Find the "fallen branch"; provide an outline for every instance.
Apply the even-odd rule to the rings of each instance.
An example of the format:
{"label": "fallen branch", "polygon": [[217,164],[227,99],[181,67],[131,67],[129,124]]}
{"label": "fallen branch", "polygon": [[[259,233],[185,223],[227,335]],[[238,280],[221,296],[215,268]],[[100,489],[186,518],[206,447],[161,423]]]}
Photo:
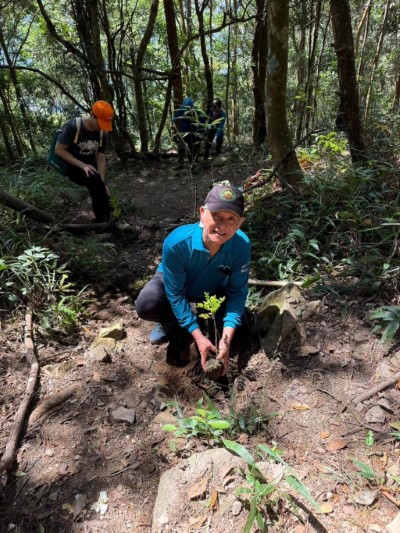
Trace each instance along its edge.
{"label": "fallen branch", "polygon": [[0,461],[0,474],[11,469],[13,462],[19,439],[26,413],[35,391],[39,373],[39,364],[34,352],[35,350],[32,335],[32,310],[28,307],[25,318],[25,356],[30,366],[30,371],[24,398],[21,403],[16,414],[13,427],[6,445],[4,453]]}
{"label": "fallen branch", "polygon": [[368,399],[377,393],[387,388],[392,385],[400,379],[400,371],[393,376],[389,379],[373,387],[367,391],[360,394],[352,399],[352,403],[357,404],[362,402]]}
{"label": "fallen branch", "polygon": [[29,426],[33,424],[40,418],[50,410],[56,407],[65,401],[76,392],[80,389],[80,385],[76,383],[57,393],[52,395],[45,399],[34,409],[29,418],[28,422]]}
{"label": "fallen branch", "polygon": [[253,279],[249,279],[248,282],[249,285],[257,286],[276,287],[283,287],[289,284],[292,284],[300,287],[305,283],[303,282],[276,281],[266,281]]}

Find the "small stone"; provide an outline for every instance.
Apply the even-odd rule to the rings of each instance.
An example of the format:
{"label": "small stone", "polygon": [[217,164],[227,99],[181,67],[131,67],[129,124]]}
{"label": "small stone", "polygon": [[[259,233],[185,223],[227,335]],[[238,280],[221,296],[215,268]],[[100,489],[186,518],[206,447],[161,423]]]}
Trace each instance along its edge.
{"label": "small stone", "polygon": [[365,491],[360,491],[354,495],[352,499],[351,500],[355,503],[365,506],[369,506],[373,504],[378,496],[379,493],[378,490],[363,490]]}
{"label": "small stone", "polygon": [[319,353],[319,349],[316,347],[309,345],[305,345],[301,347],[299,355],[302,357],[307,357],[312,355],[316,355]]}
{"label": "small stone", "polygon": [[110,412],[112,417],[115,421],[122,421],[127,422],[132,424],[135,423],[136,419],[136,413],[134,409],[129,409],[122,407],[120,407]]}
{"label": "small stone", "polygon": [[241,512],[243,507],[241,502],[238,500],[236,500],[232,505],[232,509],[231,509],[233,517],[234,516],[238,516]]}
{"label": "small stone", "polygon": [[386,527],[386,533],[398,533],[400,530],[400,511],[396,516],[393,521],[389,523]]}
{"label": "small stone", "polygon": [[46,455],[49,457],[53,457],[54,455],[54,450],[52,449],[46,449],[45,454]]}
{"label": "small stone", "polygon": [[126,331],[122,325],[122,324],[118,323],[109,327],[101,329],[98,337],[101,338],[112,338],[116,340],[120,340],[124,338],[127,334]]}
{"label": "small stone", "polygon": [[386,414],[384,410],[380,407],[379,406],[375,406],[368,410],[365,415],[365,420],[370,423],[384,423],[386,419]]}
{"label": "small stone", "polygon": [[358,333],[354,335],[353,340],[355,344],[360,344],[369,343],[369,338],[367,334],[359,333]]}

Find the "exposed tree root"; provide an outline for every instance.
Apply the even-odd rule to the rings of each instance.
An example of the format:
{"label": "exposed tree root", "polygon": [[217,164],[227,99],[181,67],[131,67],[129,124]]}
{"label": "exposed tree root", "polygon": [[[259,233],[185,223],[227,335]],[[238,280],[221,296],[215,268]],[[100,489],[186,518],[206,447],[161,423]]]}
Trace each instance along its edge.
{"label": "exposed tree root", "polygon": [[34,409],[29,418],[29,426],[36,422],[40,418],[50,410],[56,407],[65,401],[77,391],[81,386],[77,383],[71,385],[65,389],[56,394],[52,395],[45,399]]}
{"label": "exposed tree root", "polygon": [[393,376],[389,379],[364,392],[353,398],[352,403],[357,404],[368,399],[377,393],[387,388],[392,385],[400,379],[400,371]]}
{"label": "exposed tree root", "polygon": [[21,403],[16,414],[13,427],[6,445],[4,453],[0,461],[0,474],[11,469],[16,451],[21,431],[23,425],[27,410],[31,401],[35,391],[39,373],[39,364],[34,352],[35,352],[32,334],[32,310],[29,308],[26,313],[25,320],[25,356],[30,366],[30,371],[24,398]]}

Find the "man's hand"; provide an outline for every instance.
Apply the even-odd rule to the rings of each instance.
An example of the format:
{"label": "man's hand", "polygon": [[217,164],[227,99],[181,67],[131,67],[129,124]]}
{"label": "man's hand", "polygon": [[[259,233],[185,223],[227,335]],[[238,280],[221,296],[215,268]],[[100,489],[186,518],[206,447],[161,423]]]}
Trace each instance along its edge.
{"label": "man's hand", "polygon": [[222,360],[222,361],[224,365],[224,371],[222,375],[224,375],[228,372],[229,366],[229,357],[230,343],[227,338],[226,336],[220,340],[218,348],[218,353],[217,360]]}
{"label": "man's hand", "polygon": [[197,345],[198,349],[200,353],[201,361],[201,365],[204,372],[207,370],[206,363],[208,357],[211,352],[217,353],[217,349],[206,336],[204,336],[199,328],[192,332],[192,335]]}
{"label": "man's hand", "polygon": [[81,167],[84,172],[85,172],[87,177],[90,177],[90,175],[98,172],[96,168],[94,166],[87,164],[83,164]]}

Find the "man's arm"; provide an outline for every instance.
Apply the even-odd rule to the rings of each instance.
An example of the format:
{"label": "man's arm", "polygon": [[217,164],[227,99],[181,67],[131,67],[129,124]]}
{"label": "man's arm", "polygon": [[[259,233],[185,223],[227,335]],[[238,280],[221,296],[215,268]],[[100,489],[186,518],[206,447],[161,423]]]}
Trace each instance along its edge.
{"label": "man's arm", "polygon": [[86,175],[88,176],[93,173],[97,171],[95,167],[91,165],[85,163],[81,161],[72,155],[68,150],[69,144],[62,144],[57,141],[55,148],[55,154],[71,165],[80,168],[85,171]]}

